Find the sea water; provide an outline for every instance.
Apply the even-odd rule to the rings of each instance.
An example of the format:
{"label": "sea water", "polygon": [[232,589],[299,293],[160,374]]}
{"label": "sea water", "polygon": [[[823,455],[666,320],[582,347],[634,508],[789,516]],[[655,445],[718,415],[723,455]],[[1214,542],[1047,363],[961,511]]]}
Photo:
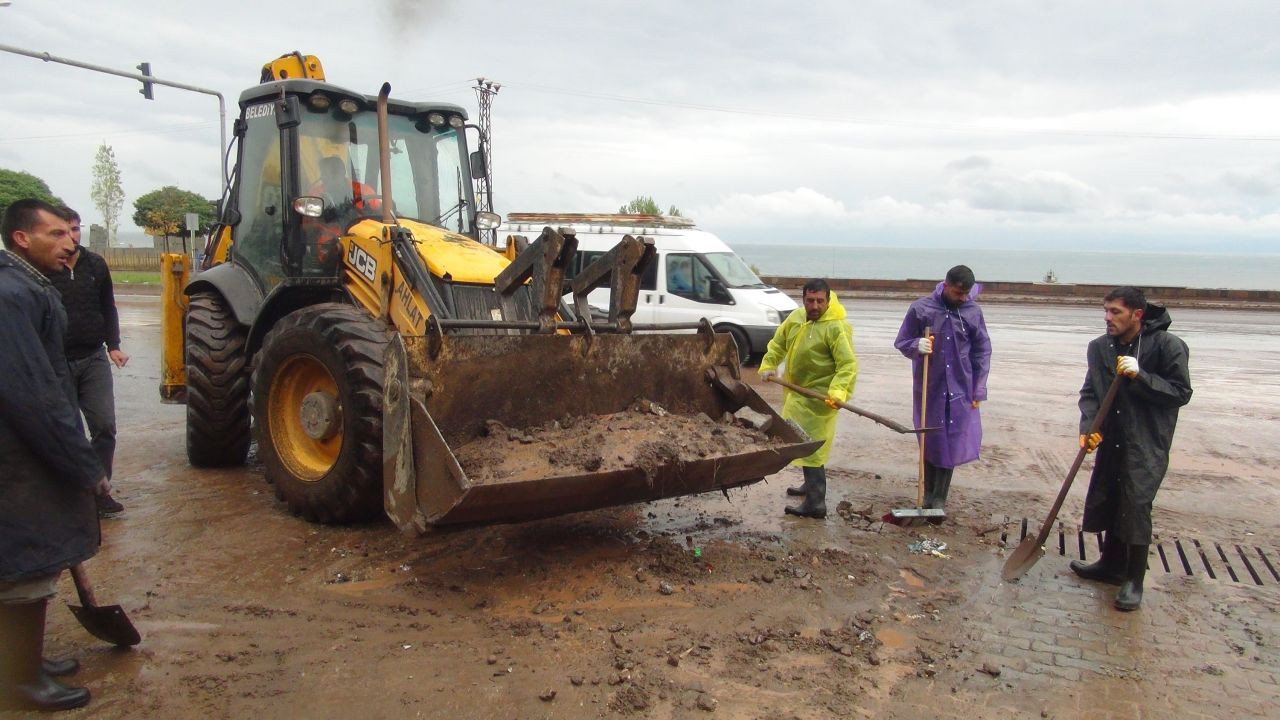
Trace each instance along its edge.
{"label": "sea water", "polygon": [[1043,282],[1051,271],[1058,283],[1270,290],[1280,289],[1280,254],[1121,253],[1056,250],[1022,250],[786,245],[738,243],[733,249],[761,274],[783,276],[882,279],[941,279],[947,269],[960,263],[970,266],[979,281]]}

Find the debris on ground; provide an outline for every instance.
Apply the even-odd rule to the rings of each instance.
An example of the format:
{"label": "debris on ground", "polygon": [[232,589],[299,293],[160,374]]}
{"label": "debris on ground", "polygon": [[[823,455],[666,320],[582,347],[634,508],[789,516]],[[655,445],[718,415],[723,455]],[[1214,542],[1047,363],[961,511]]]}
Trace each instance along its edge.
{"label": "debris on ground", "polygon": [[951,557],[943,552],[948,548],[947,543],[931,538],[922,538],[921,540],[914,542],[908,544],[908,550],[914,554],[924,554],[946,559]]}

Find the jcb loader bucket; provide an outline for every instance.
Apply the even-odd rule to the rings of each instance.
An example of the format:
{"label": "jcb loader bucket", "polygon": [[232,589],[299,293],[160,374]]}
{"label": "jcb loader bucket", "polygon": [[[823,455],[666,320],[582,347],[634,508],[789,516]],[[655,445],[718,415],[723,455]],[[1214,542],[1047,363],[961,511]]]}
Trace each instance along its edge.
{"label": "jcb loader bucket", "polygon": [[[708,329],[695,334],[639,335],[437,335],[424,338],[396,338],[388,348],[384,397],[384,479],[386,512],[405,532],[424,532],[429,525],[520,521],[605,507],[744,486],[782,469],[789,461],[812,453],[820,445],[786,422],[739,377],[736,346],[728,334],[713,335]],[[524,473],[477,482],[466,475],[455,453],[497,423],[516,432],[548,426],[552,421],[622,413],[640,400],[657,404],[654,436],[669,433],[679,417],[700,417],[705,425],[747,406],[765,430],[755,435],[760,441],[732,453],[683,458],[670,456],[644,467],[603,468],[593,473],[570,465],[543,475]],[[585,433],[571,440],[589,448],[601,438]]]}

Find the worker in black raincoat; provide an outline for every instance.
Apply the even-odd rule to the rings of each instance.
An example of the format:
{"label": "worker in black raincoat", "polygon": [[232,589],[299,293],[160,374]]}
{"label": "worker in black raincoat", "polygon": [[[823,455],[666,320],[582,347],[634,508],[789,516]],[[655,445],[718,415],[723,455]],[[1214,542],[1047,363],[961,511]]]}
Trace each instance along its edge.
{"label": "worker in black raincoat", "polygon": [[[1083,523],[1085,532],[1105,532],[1101,557],[1096,563],[1071,562],[1072,571],[1083,578],[1121,585],[1114,607],[1128,612],[1140,606],[1152,528],[1151,514],[1154,498],[1168,467],[1169,453],[1179,411],[1192,397],[1187,344],[1167,330],[1172,322],[1165,307],[1148,303],[1140,289],[1121,286],[1104,297],[1106,333],[1088,344],[1088,372],[1079,398],[1081,446],[1090,452],[1099,449],[1086,499]],[[1117,396],[1098,433],[1087,434],[1116,375],[1123,375]]]}
{"label": "worker in black raincoat", "polygon": [[65,269],[74,249],[68,224],[51,205],[35,200],[20,200],[7,207],[0,229],[5,248],[0,251],[0,709],[59,710],[82,706],[90,700],[88,689],[63,685],[54,677],[75,672],[79,665],[74,659],[50,660],[42,658],[46,609],[62,571],[95,555],[101,541],[94,494],[109,489],[105,472],[83,431],[64,352],[64,333],[67,322],[60,295],[46,276]]}

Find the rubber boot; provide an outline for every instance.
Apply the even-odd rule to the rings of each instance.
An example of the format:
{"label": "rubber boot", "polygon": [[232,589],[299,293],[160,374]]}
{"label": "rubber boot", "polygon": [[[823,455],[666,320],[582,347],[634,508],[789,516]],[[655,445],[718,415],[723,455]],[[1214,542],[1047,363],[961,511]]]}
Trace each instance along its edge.
{"label": "rubber boot", "polygon": [[55,677],[59,677],[71,675],[77,672],[80,668],[79,662],[74,658],[51,659],[47,658],[43,658],[41,667],[45,674]]}
{"label": "rubber boot", "polygon": [[801,485],[797,486],[791,486],[786,489],[786,494],[789,496],[807,496],[810,483],[808,474],[806,474]]}
{"label": "rubber boot", "polygon": [[815,468],[804,468],[808,487],[808,491],[802,503],[796,507],[789,506],[784,509],[787,514],[820,519],[825,518],[827,513],[825,502],[826,484],[825,469],[821,467]]}
{"label": "rubber boot", "polygon": [[1137,610],[1141,604],[1143,592],[1143,583],[1147,566],[1148,552],[1148,545],[1128,545],[1128,552],[1126,576],[1114,603],[1116,609],[1127,612]]}
{"label": "rubber boot", "polygon": [[[933,490],[932,495],[926,494],[925,507],[933,509],[944,509],[950,486],[953,468],[932,467],[931,477]],[[926,519],[932,525],[942,525],[945,518],[939,517],[931,517]]]}
{"label": "rubber boot", "polygon": [[1070,567],[1075,574],[1084,579],[1116,585],[1121,584],[1125,578],[1125,554],[1126,546],[1120,542],[1113,531],[1105,533],[1100,557],[1096,562],[1088,564],[1080,560],[1071,560]]}
{"label": "rubber boot", "polygon": [[42,657],[47,599],[32,603],[0,604],[0,708],[47,711],[72,709],[86,705],[91,698],[88,689],[64,686],[44,671]]}

